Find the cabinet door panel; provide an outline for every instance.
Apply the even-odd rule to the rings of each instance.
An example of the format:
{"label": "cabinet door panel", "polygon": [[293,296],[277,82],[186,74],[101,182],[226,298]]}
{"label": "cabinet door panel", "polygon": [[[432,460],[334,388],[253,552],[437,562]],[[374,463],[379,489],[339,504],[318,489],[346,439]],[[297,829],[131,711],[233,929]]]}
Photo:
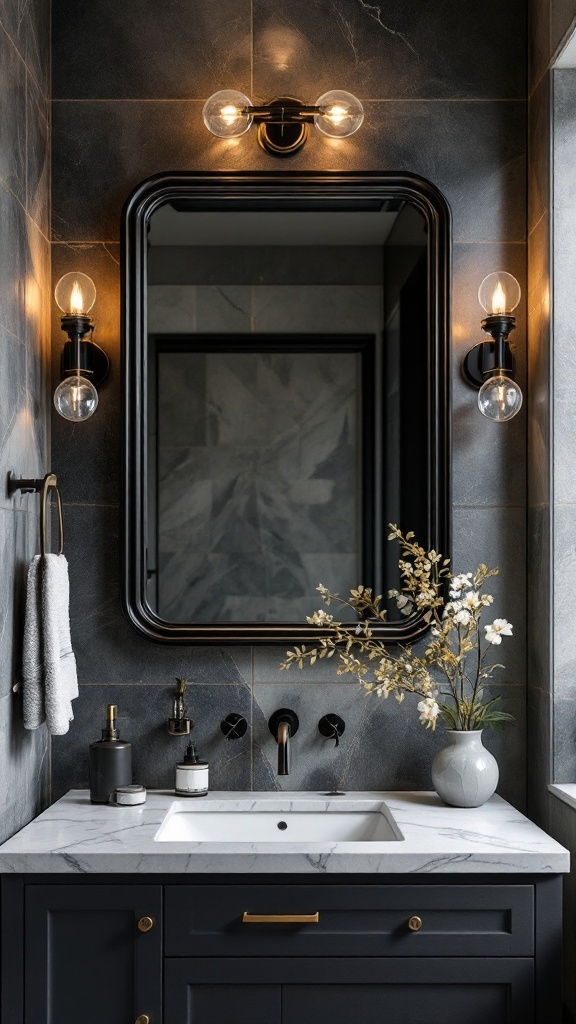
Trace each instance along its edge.
{"label": "cabinet door panel", "polygon": [[473,958],[408,960],[398,958],[357,960],[313,958],[299,959],[200,958],[167,960],[165,968],[165,1024],[280,1024],[318,1024],[319,1019],[335,1024],[348,1024],[355,1020],[368,1024],[444,1024],[448,1021],[472,1024],[533,1024],[534,983],[533,962],[529,959],[495,959]]}
{"label": "cabinet door panel", "polygon": [[[139,1014],[148,1014],[154,1024],[161,1024],[161,886],[128,885],[28,885],[25,895],[25,1024],[103,1024],[131,1024]],[[146,934],[138,930],[137,922],[143,916],[153,917],[154,925]]]}
{"label": "cabinet door panel", "polygon": [[282,987],[282,1024],[318,1024],[318,1020],[327,1020],[332,1024],[350,1024],[354,1020],[367,1024],[444,1024],[451,1020],[469,1024],[525,1024],[527,1018],[509,1015],[509,993],[506,985],[492,984],[467,985],[422,983],[417,985],[385,984],[339,984],[302,986],[286,985]]}
{"label": "cabinet door panel", "polygon": [[281,1024],[285,1019],[282,1015],[282,987],[278,985],[260,985],[248,984],[242,985],[226,984],[223,976],[221,984],[191,984],[187,986],[185,995],[186,1003],[176,1010],[170,1008],[170,997],[167,993],[166,1021],[176,1024],[244,1024]]}

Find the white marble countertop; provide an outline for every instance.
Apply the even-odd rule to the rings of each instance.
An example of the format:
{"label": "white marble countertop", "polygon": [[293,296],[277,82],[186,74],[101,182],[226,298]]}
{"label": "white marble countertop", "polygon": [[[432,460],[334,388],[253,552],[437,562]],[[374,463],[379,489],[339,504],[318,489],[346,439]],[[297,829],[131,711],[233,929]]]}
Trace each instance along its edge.
{"label": "white marble countertop", "polygon": [[[403,837],[403,841],[305,844],[289,843],[234,843],[154,842],[154,836],[176,797],[168,791],[149,793],[146,804],[130,808],[90,804],[87,791],[72,790],[0,847],[0,873],[177,873],[198,874],[221,873],[421,873],[425,874],[444,873],[557,873],[569,871],[569,853],[512,806],[496,795],[480,809],[447,808],[433,792],[350,793],[338,799],[340,809],[362,809],[361,801],[385,801]],[[305,802],[307,809],[326,810],[326,794],[307,792],[284,793],[212,792],[206,799],[188,802],[203,810],[222,808],[232,810],[252,804],[255,799],[269,801],[271,810],[288,812],[293,804]]]}

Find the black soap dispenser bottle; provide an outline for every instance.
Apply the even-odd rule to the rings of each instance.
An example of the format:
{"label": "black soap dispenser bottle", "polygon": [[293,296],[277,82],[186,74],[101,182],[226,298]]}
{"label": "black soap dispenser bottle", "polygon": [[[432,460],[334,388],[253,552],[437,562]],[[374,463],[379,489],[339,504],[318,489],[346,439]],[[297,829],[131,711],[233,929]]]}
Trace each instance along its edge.
{"label": "black soap dispenser bottle", "polygon": [[101,804],[109,802],[110,797],[117,787],[131,785],[132,781],[132,750],[131,743],[120,740],[119,732],[116,727],[117,705],[106,705],[106,724],[102,731],[102,739],[91,744],[89,752],[90,772],[90,798],[92,803]]}

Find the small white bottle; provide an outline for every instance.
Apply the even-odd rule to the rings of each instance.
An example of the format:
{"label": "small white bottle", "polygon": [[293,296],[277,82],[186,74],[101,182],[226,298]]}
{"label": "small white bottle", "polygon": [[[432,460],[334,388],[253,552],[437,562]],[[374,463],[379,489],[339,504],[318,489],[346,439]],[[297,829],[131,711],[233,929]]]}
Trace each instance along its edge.
{"label": "small white bottle", "polygon": [[208,795],[209,763],[200,759],[196,753],[195,745],[190,741],[183,761],[176,764],[176,774],[175,791],[177,795],[197,797]]}

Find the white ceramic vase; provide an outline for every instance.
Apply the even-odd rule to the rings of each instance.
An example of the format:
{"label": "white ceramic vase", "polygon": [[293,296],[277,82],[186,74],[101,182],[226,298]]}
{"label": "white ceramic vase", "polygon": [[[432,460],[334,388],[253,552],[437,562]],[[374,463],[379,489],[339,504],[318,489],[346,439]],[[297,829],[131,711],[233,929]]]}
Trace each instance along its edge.
{"label": "white ceramic vase", "polygon": [[432,779],[435,790],[446,804],[458,807],[477,807],[485,803],[494,793],[498,784],[499,774],[498,764],[493,756],[482,744],[482,729],[474,731],[446,730],[447,744],[436,756],[432,765]]}

